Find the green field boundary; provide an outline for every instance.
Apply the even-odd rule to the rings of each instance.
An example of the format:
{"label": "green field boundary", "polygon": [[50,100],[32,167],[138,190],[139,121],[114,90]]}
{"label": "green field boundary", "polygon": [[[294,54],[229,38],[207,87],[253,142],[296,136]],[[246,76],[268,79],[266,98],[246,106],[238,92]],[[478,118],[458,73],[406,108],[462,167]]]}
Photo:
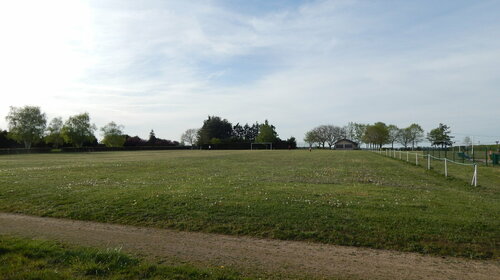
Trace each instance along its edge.
{"label": "green field boundary", "polygon": [[[455,164],[461,166],[468,167],[472,167],[470,185],[477,187],[478,185],[478,163],[463,163],[452,160],[445,157],[443,158],[433,156],[429,154],[412,153],[408,151],[385,150],[385,151],[380,150],[376,150],[372,152],[374,152],[380,155],[394,159],[398,159],[406,162],[412,164],[414,163],[416,166],[420,166],[425,168],[428,170],[435,170],[432,160],[442,162],[442,169],[445,177],[453,177],[449,171],[449,164]],[[463,176],[455,177],[456,178],[460,178]],[[412,160],[409,159],[411,155]]]}

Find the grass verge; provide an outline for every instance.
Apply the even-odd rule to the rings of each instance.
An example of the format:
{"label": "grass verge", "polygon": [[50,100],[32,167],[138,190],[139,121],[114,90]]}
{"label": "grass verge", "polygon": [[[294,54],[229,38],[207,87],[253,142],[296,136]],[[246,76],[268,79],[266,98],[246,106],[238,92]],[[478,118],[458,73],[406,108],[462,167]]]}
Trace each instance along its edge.
{"label": "grass verge", "polygon": [[171,266],[154,264],[146,262],[122,253],[117,250],[102,250],[64,245],[57,242],[24,239],[0,236],[0,279],[7,279],[11,280],[20,279],[37,279],[41,280],[70,279],[172,279],[180,280],[199,279],[213,280],[249,279],[225,268],[202,269],[187,265],[179,266]]}

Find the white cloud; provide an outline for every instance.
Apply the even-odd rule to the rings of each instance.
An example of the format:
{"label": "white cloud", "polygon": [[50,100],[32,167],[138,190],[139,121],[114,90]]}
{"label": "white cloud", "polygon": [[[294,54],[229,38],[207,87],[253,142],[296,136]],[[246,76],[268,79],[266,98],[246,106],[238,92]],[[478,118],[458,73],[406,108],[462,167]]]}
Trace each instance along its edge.
{"label": "white cloud", "polygon": [[[146,137],[151,128],[161,137],[177,139],[185,129],[200,126],[207,115],[219,115],[235,123],[269,120],[276,125],[281,137],[295,136],[300,140],[306,130],[323,123],[345,124],[349,121],[366,122],[384,121],[404,126],[416,121],[429,130],[441,122],[449,123],[454,130],[487,135],[499,116],[498,111],[484,109],[488,104],[499,103],[497,66],[500,60],[499,20],[492,17],[488,23],[472,22],[473,14],[492,7],[481,5],[450,11],[445,8],[434,7],[443,14],[425,14],[426,3],[414,10],[416,4],[399,4],[387,10],[381,4],[352,1],[311,1],[295,7],[264,11],[260,14],[246,14],[225,8],[216,1],[140,1],[42,1],[13,1],[2,4],[0,15],[0,31],[9,43],[0,45],[0,67],[2,102],[0,108],[0,116],[5,116],[10,105],[19,106],[30,104],[40,105],[51,117],[88,111],[99,127],[112,120],[125,125],[126,132]],[[453,26],[464,19],[470,20],[469,26],[484,27],[480,30],[469,28],[462,31]],[[477,126],[472,120],[486,124]],[[2,118],[0,127],[6,127]]]}

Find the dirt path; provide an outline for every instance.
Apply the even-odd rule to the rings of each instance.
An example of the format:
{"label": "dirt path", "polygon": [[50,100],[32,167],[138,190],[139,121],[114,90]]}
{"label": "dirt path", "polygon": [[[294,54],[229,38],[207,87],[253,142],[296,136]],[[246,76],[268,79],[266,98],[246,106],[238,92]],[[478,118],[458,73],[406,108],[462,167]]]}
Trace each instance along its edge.
{"label": "dirt path", "polygon": [[60,219],[36,217],[14,214],[0,213],[0,234],[7,234],[56,240],[86,246],[109,247],[122,247],[123,251],[137,254],[147,257],[164,260],[228,266],[245,271],[260,271],[264,273],[286,275],[301,275],[305,277],[334,277],[355,279],[500,279],[500,261],[474,261],[456,258],[447,258],[424,256],[418,254],[360,248],[287,241],[269,240],[201,233],[183,232],[169,230],[117,225]]}

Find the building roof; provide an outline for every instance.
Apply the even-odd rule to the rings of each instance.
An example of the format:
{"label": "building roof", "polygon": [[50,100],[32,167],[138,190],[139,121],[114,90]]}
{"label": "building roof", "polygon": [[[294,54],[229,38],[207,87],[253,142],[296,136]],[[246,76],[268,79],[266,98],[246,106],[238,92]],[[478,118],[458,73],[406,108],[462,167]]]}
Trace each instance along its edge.
{"label": "building roof", "polygon": [[335,142],[334,144],[336,144],[342,141],[344,141],[349,142],[353,144],[358,145],[358,143],[348,139],[343,138],[345,139],[341,139]]}

